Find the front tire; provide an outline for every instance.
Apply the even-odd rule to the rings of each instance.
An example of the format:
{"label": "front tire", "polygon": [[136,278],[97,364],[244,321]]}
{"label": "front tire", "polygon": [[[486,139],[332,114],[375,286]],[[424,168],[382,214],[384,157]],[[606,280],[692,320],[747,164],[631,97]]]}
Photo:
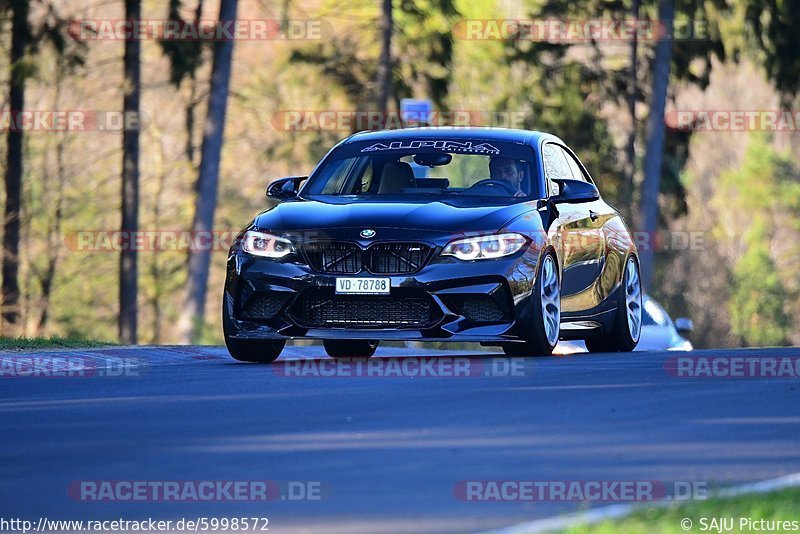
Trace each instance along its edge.
{"label": "front tire", "polygon": [[596,337],[586,338],[585,343],[588,351],[593,353],[600,352],[630,352],[635,348],[641,335],[642,317],[642,293],[638,262],[635,256],[631,255],[626,262],[619,294],[619,300],[617,312],[612,329],[607,333]]}
{"label": "front tire", "polygon": [[223,301],[222,319],[223,333],[226,346],[229,353],[235,360],[254,363],[270,363],[276,360],[285,346],[286,340],[259,340],[237,339],[233,337],[237,331],[233,325],[233,318],[228,312],[231,300],[229,295],[226,291]]}
{"label": "front tire", "polygon": [[375,352],[379,343],[377,340],[324,340],[323,343],[326,353],[333,358],[352,358],[363,359],[370,358]]}
{"label": "front tire", "polygon": [[240,340],[230,339],[226,337],[226,345],[229,352],[235,360],[254,363],[270,363],[276,360],[285,346],[286,340]]}
{"label": "front tire", "polygon": [[528,325],[524,343],[504,345],[503,349],[505,354],[511,356],[546,356],[551,355],[559,340],[560,330],[561,291],[557,263],[553,253],[547,252],[543,257],[538,268],[535,290],[532,296],[532,312],[531,323]]}

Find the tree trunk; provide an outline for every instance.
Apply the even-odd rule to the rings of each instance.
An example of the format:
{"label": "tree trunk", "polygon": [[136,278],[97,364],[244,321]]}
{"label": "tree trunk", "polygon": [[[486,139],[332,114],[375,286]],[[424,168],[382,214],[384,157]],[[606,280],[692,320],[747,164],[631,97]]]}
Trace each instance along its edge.
{"label": "tree trunk", "polygon": [[[52,290],[61,253],[63,211],[65,196],[64,192],[66,181],[66,168],[64,160],[65,144],[63,133],[59,133],[59,138],[56,145],[57,181],[55,196],[53,219],[48,222],[47,240],[49,249],[47,264],[44,274],[39,278],[42,292],[40,313],[37,328],[37,336],[45,335],[49,318],[49,313]],[[54,109],[60,109],[60,97],[62,81],[62,68],[59,61],[59,65],[55,83],[56,96]]]}
{"label": "tree trunk", "polygon": [[388,124],[386,114],[388,110],[388,102],[391,94],[392,86],[392,67],[391,44],[393,28],[392,0],[382,0],[381,39],[381,53],[377,79],[378,91],[377,106],[379,111],[384,114],[383,120]]}
{"label": "tree trunk", "polygon": [[[638,32],[634,32],[630,45],[630,63],[627,96],[628,111],[631,123],[626,144],[626,169],[625,182],[623,186],[623,209],[626,216],[630,221],[634,211],[633,204],[633,194],[636,172],[636,153],[635,149],[636,135],[636,107],[638,91],[637,71],[638,65]],[[633,0],[631,13],[634,24],[638,24],[641,0]]]}
{"label": "tree trunk", "polygon": [[[196,66],[190,71],[190,93],[189,102],[186,107],[185,112],[185,125],[187,136],[185,151],[187,159],[190,165],[194,168],[194,156],[195,152],[194,137],[195,113],[198,102],[197,93],[197,89]],[[201,26],[202,18],[203,0],[199,0],[195,10],[194,25],[197,29]]]}
{"label": "tree trunk", "polygon": [[[134,245],[134,234],[138,229],[139,179],[139,136],[138,127],[129,128],[124,123],[123,138],[122,202],[122,215],[121,230],[123,236],[128,236],[128,243]],[[131,250],[120,252],[119,319],[119,339],[124,344],[137,344],[137,283],[138,275],[137,252],[133,246]],[[125,118],[139,114],[140,105],[140,40],[128,38],[125,42],[124,57],[124,69],[125,77],[123,110]],[[126,20],[140,20],[140,0],[125,0]]]}
{"label": "tree trunk", "polygon": [[[232,40],[222,40],[215,43],[214,48],[207,116],[204,128],[194,217],[192,226],[193,236],[201,235],[212,232],[214,215],[217,199],[218,179],[229,84],[231,73],[233,48],[234,44]],[[181,317],[179,328],[183,342],[196,342],[201,334],[205,312],[205,303],[212,250],[207,246],[201,250],[193,249],[189,252],[186,302]],[[219,22],[236,20],[237,0],[221,0]]]}
{"label": "tree trunk", "polygon": [[646,232],[648,237],[647,244],[640,249],[641,279],[645,290],[651,290],[654,274],[654,251],[655,233],[658,229],[659,213],[659,197],[665,137],[665,127],[664,118],[669,82],[675,7],[675,0],[660,0],[658,19],[662,25],[662,34],[657,42],[653,66],[652,89],[652,98],[648,120],[647,144],[644,166],[644,180],[642,185],[639,224],[639,230]]}
{"label": "tree trunk", "polygon": [[[12,327],[4,330],[5,334],[17,335],[16,326],[19,321],[19,300],[20,296],[19,281],[20,203],[23,168],[23,146],[24,134],[21,128],[12,128],[7,133],[7,157],[5,179],[5,191],[6,195],[3,228],[2,291],[2,321]],[[12,14],[12,41],[10,55],[10,80],[9,101],[12,114],[24,111],[25,87],[25,73],[21,63],[25,55],[30,38],[30,29],[28,25],[28,16],[29,8],[27,0],[17,0],[11,3]]]}
{"label": "tree trunk", "polygon": [[[152,286],[150,294],[150,303],[152,310],[152,336],[149,343],[156,345],[161,344],[163,321],[163,310],[160,302],[164,296],[165,274],[166,269],[161,268],[160,254],[150,254],[149,263],[149,273],[152,279]],[[154,173],[157,178],[155,197],[153,203],[153,210],[152,219],[155,228],[161,228],[162,222],[162,213],[161,204],[164,194],[168,175],[167,164],[168,156],[166,152],[164,139],[161,131],[152,126],[154,142],[159,148],[158,157],[153,166]]]}

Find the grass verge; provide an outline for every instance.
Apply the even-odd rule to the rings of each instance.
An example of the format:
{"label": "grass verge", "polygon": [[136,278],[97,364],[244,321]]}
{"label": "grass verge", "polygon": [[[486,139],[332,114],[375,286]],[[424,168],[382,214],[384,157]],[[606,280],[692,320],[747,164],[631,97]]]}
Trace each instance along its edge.
{"label": "grass verge", "polygon": [[[645,508],[626,517],[590,525],[582,525],[562,531],[566,534],[594,534],[683,533],[702,532],[729,533],[800,532],[800,488],[789,488],[769,493],[746,495],[728,498],[713,498],[703,501],[694,501],[662,508]],[[771,524],[769,523],[787,521],[788,525]],[[752,520],[754,523],[742,523],[741,520]],[[767,524],[759,522],[763,519]]]}
{"label": "grass verge", "polygon": [[104,347],[114,345],[114,343],[104,342],[95,340],[76,338],[64,338],[56,336],[47,338],[22,338],[0,337],[0,351],[5,351],[9,352],[34,350],[57,349],[92,348]]}

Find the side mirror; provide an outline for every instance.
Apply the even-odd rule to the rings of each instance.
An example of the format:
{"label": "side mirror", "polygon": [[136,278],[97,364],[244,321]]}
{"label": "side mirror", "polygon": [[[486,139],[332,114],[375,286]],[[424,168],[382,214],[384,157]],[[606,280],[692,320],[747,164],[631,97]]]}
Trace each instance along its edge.
{"label": "side mirror", "polygon": [[600,198],[599,192],[595,185],[581,180],[569,179],[560,179],[554,180],[559,186],[560,190],[560,194],[551,197],[550,200],[555,203],[578,203],[594,201]]}
{"label": "side mirror", "polygon": [[675,327],[678,333],[682,334],[686,334],[690,333],[693,329],[693,321],[685,317],[680,317],[675,320]]}
{"label": "side mirror", "polygon": [[296,196],[303,181],[307,179],[307,176],[291,176],[276,180],[270,183],[267,188],[266,193],[268,197],[279,199],[281,200],[291,198]]}

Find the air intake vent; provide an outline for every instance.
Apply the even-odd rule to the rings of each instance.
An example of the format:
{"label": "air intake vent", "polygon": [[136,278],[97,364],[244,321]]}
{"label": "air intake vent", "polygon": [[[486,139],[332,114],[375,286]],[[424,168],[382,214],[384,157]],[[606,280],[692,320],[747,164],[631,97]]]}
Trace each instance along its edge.
{"label": "air intake vent", "polygon": [[372,327],[425,327],[433,324],[431,300],[427,298],[380,297],[370,296],[366,297],[351,295],[337,295],[328,297],[322,296],[304,296],[298,311],[300,315],[299,319],[303,323],[310,326],[332,327],[341,326]]}
{"label": "air intake vent", "polygon": [[289,297],[281,293],[271,292],[258,292],[250,295],[245,304],[242,311],[243,318],[262,320],[270,319],[276,316],[287,302]]}
{"label": "air intake vent", "polygon": [[497,322],[503,320],[505,316],[503,311],[494,300],[488,297],[480,297],[478,298],[470,298],[465,300],[461,308],[463,316],[468,319],[475,322]]}

